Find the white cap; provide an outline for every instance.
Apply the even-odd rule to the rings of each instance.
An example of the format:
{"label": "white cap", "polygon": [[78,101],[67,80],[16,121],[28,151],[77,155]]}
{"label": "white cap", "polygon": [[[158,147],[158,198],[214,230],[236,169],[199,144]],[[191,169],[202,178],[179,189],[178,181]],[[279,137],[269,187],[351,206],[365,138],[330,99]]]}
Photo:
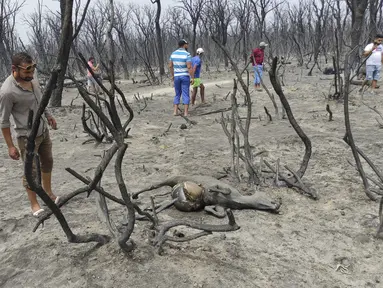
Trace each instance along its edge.
{"label": "white cap", "polygon": [[196,50],[196,54],[199,55],[203,53],[204,53],[204,52],[203,48],[199,48]]}
{"label": "white cap", "polygon": [[264,42],[262,42],[258,45],[261,47],[266,47],[269,45]]}

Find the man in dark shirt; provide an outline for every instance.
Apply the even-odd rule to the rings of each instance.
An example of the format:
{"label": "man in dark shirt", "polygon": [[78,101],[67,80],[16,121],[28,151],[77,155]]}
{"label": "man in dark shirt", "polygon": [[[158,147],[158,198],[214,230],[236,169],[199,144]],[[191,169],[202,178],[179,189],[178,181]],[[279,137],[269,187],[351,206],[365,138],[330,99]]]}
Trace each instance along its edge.
{"label": "man in dark shirt", "polygon": [[261,81],[263,72],[264,52],[265,48],[269,45],[264,42],[260,42],[259,48],[255,48],[252,52],[252,55],[251,55],[254,72],[254,77],[255,75],[254,81],[255,89],[260,90]]}

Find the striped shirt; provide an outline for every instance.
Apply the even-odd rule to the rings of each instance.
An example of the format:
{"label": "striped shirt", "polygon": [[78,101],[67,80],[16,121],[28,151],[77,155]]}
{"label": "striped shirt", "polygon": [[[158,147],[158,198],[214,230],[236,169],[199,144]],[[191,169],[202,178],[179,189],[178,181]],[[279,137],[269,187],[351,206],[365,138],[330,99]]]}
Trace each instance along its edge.
{"label": "striped shirt", "polygon": [[189,76],[187,65],[188,61],[190,64],[192,59],[190,53],[188,52],[183,48],[179,48],[178,50],[174,51],[171,55],[169,60],[173,62],[174,72],[174,77],[183,76]]}

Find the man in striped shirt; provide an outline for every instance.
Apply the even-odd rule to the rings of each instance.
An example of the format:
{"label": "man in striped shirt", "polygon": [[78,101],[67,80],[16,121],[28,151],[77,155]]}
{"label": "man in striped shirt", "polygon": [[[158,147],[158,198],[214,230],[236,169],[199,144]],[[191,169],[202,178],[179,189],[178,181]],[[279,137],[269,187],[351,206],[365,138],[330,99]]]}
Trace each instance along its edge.
{"label": "man in striped shirt", "polygon": [[189,89],[190,91],[190,84],[194,84],[194,78],[192,66],[191,61],[191,56],[189,52],[187,52],[188,44],[187,40],[181,39],[178,44],[179,48],[171,54],[169,61],[169,68],[174,85],[176,95],[175,96],[173,104],[174,104],[174,116],[178,115],[178,109],[180,102],[181,94],[182,96],[182,100],[184,107],[184,116],[188,116],[188,111],[190,100]]}

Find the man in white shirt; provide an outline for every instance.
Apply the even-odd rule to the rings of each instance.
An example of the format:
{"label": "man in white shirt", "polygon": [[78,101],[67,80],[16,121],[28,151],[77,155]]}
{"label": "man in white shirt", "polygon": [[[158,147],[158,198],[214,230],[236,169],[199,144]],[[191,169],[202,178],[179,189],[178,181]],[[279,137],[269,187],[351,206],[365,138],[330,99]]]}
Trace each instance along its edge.
{"label": "man in white shirt", "polygon": [[371,81],[372,81],[371,85],[372,93],[374,93],[374,90],[380,77],[380,72],[383,60],[382,54],[383,52],[383,45],[381,44],[383,40],[383,35],[378,34],[375,38],[373,43],[368,44],[365,48],[364,51],[363,56],[368,57],[367,61],[366,62],[366,80]]}

